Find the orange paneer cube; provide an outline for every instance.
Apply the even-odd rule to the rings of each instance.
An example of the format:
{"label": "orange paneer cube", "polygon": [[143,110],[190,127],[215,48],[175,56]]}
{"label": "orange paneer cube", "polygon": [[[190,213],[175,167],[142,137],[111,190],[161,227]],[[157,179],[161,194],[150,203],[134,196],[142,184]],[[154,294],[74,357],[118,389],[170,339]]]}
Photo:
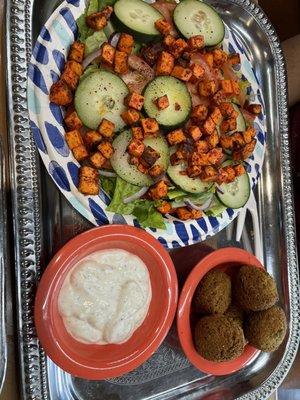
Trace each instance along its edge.
{"label": "orange paneer cube", "polygon": [[175,65],[171,73],[171,77],[172,76],[186,82],[190,79],[192,75],[192,71],[188,68],[185,68],[179,65]]}
{"label": "orange paneer cube", "polygon": [[192,75],[190,80],[192,83],[196,83],[199,80],[203,79],[205,74],[205,70],[204,69],[201,65],[197,64],[193,64],[190,68],[192,72]]}
{"label": "orange paneer cube", "polygon": [[155,21],[155,26],[158,31],[164,36],[168,35],[171,31],[172,28],[170,23],[168,22],[163,18],[159,19],[160,20]]}
{"label": "orange paneer cube", "polygon": [[83,144],[73,148],[72,151],[74,156],[77,161],[82,161],[88,158],[89,154],[85,146]]}
{"label": "orange paneer cube", "polygon": [[68,60],[73,60],[79,63],[82,63],[83,59],[84,59],[85,45],[84,43],[77,41],[76,41],[71,44],[70,49],[68,55]]}
{"label": "orange paneer cube", "polygon": [[134,44],[134,40],[132,36],[129,34],[125,33],[121,33],[117,46],[117,48],[119,51],[127,53],[129,55],[131,54]]}
{"label": "orange paneer cube", "polygon": [[95,147],[101,142],[102,138],[101,134],[97,131],[92,131],[94,130],[86,132],[83,138],[84,140],[84,142],[89,149],[91,149]]}
{"label": "orange paneer cube", "polygon": [[131,130],[132,133],[132,137],[138,140],[143,140],[144,136],[143,131],[141,127],[132,127]]}
{"label": "orange paneer cube", "polygon": [[70,131],[65,133],[65,139],[67,143],[70,150],[72,150],[77,147],[81,145],[83,145],[83,140],[80,131],[75,129],[75,130]]}
{"label": "orange paneer cube", "polygon": [[141,121],[141,123],[145,136],[154,135],[159,131],[159,125],[157,121],[153,118],[142,118]]}
{"label": "orange paneer cube", "polygon": [[187,43],[190,50],[193,51],[201,50],[204,46],[205,45],[204,41],[204,37],[201,35],[196,35],[189,38]]}
{"label": "orange paneer cube", "polygon": [[113,65],[115,56],[115,48],[109,44],[107,43],[103,43],[103,44],[101,47],[101,53],[100,57],[102,61],[103,62],[108,65],[111,66]]}
{"label": "orange paneer cube", "polygon": [[167,139],[169,143],[171,146],[184,142],[186,139],[185,135],[182,129],[177,129],[167,134]]}
{"label": "orange paneer cube", "polygon": [[95,152],[94,154],[90,156],[89,160],[92,166],[98,169],[102,168],[106,161],[106,158],[99,152]]}
{"label": "orange paneer cube", "polygon": [[213,80],[206,80],[204,81],[200,81],[198,86],[199,94],[202,96],[207,97],[212,95],[216,92],[217,88],[216,82]]}
{"label": "orange paneer cube", "polygon": [[126,52],[118,51],[118,49],[115,53],[114,64],[114,71],[119,74],[125,74],[128,70],[128,55]]}
{"label": "orange paneer cube", "polygon": [[125,99],[125,103],[128,107],[133,108],[140,111],[142,109],[144,102],[144,97],[140,94],[135,92],[131,92],[133,93],[128,94]]}
{"label": "orange paneer cube", "polygon": [[160,97],[155,100],[154,102],[159,110],[162,110],[167,108],[168,106],[169,108],[169,100],[167,95],[164,95]]}
{"label": "orange paneer cube", "polygon": [[121,113],[121,116],[124,122],[128,125],[132,125],[136,123],[137,123],[140,118],[140,115],[138,111],[134,109],[131,108]]}
{"label": "orange paneer cube", "polygon": [[115,124],[112,122],[104,118],[103,118],[100,124],[98,129],[101,135],[105,137],[109,137],[113,136],[115,127]]}
{"label": "orange paneer cube", "polygon": [[191,136],[192,137],[194,141],[198,141],[201,138],[202,134],[202,133],[199,127],[193,125],[188,128],[188,132],[189,136]]}
{"label": "orange paneer cube", "polygon": [[102,12],[96,12],[86,16],[86,24],[92,29],[96,31],[99,31],[103,29],[107,24],[107,20],[105,16]]}
{"label": "orange paneer cube", "polygon": [[208,109],[207,106],[203,105],[204,104],[200,104],[198,105],[193,107],[191,115],[191,118],[195,120],[196,121],[202,121],[206,119],[208,113]]}
{"label": "orange paneer cube", "polygon": [[174,57],[169,53],[165,51],[162,51],[159,56],[156,67],[156,74],[159,75],[170,75],[173,69],[174,65]]}

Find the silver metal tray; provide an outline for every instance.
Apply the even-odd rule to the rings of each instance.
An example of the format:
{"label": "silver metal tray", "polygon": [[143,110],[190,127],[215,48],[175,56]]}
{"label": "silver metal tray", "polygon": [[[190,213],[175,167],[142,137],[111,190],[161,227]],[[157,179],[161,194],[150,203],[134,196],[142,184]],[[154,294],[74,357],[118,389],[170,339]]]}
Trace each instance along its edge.
{"label": "silver metal tray", "polygon": [[0,394],[2,389],[5,378],[6,371],[7,365],[7,348],[6,325],[6,297],[5,282],[7,263],[7,235],[6,212],[6,197],[5,174],[5,160],[3,152],[3,146],[0,138]]}
{"label": "silver metal tray", "polygon": [[[283,57],[278,39],[262,10],[247,0],[210,0],[217,7],[225,21],[243,43],[256,70],[264,97],[267,114],[267,148],[262,176],[258,188],[260,223],[263,235],[264,262],[267,269],[276,279],[281,303],[285,308],[289,323],[289,331],[285,342],[277,352],[270,354],[262,353],[241,371],[227,377],[215,377],[202,374],[190,365],[181,351],[177,341],[175,326],[163,344],[150,360],[134,372],[117,379],[94,382],[82,380],[66,374],[47,359],[36,337],[33,318],[33,304],[36,287],[41,274],[51,257],[66,241],[91,226],[67,204],[40,164],[30,131],[26,98],[27,69],[33,45],[42,26],[57,4],[56,0],[7,0],[6,28],[7,58],[7,80],[9,119],[10,165],[12,192],[13,221],[15,236],[15,262],[20,374],[22,397],[28,399],[40,400],[55,399],[63,400],[80,399],[128,400],[180,398],[191,399],[264,399],[278,387],[286,375],[296,355],[300,334],[299,321],[300,295],[289,156],[286,77]],[[227,240],[224,231],[203,243],[171,252],[181,284],[189,271],[198,260],[211,249],[236,244]],[[246,228],[251,237],[251,224],[248,220]]]}

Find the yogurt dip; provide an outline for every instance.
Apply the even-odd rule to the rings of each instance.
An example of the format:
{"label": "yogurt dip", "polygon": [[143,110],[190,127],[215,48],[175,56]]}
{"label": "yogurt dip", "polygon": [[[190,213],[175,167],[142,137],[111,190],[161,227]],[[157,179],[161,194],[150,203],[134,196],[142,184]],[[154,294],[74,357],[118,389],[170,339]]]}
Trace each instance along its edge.
{"label": "yogurt dip", "polygon": [[71,270],[64,281],[58,297],[58,309],[67,330],[75,339],[81,342],[91,344],[118,344],[127,341],[138,327],[142,324],[147,314],[152,295],[150,279],[148,269],[142,260],[137,256],[121,249],[110,249],[95,252],[80,260]]}

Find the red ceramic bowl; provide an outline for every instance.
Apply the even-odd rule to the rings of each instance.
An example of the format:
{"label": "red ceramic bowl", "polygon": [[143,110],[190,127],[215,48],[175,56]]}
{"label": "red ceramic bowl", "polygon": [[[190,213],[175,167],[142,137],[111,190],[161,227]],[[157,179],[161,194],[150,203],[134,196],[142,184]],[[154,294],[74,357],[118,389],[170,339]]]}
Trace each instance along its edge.
{"label": "red ceramic bowl", "polygon": [[[61,368],[71,374],[85,379],[94,380],[106,379],[122,375],[138,367],[152,355],[163,341],[170,328],[176,311],[178,290],[177,285],[177,278],[173,263],[168,253],[157,240],[144,231],[133,227],[120,225],[113,225],[96,228],[83,233],[70,241],[56,254],[48,266],[43,275],[38,288],[35,301],[35,323],[38,336],[47,355]],[[140,257],[146,265],[149,271],[152,289],[152,298],[147,315],[142,325],[137,329],[129,340],[119,345],[91,345],[78,342],[66,330],[58,310],[58,296],[63,282],[70,269],[81,259],[92,252],[110,248],[118,248],[126,250]]]}
{"label": "red ceramic bowl", "polygon": [[215,375],[226,375],[237,371],[246,365],[260,352],[255,348],[247,344],[241,356],[232,361],[220,362],[213,362],[205,359],[199,355],[194,346],[193,337],[191,329],[191,305],[195,290],[201,280],[207,272],[215,268],[220,269],[232,276],[238,270],[236,268],[246,264],[254,267],[263,268],[263,267],[256,257],[244,250],[237,248],[222,248],[211,253],[200,261],[195,267],[189,275],[184,285],[180,295],[177,313],[177,326],[179,339],[184,352],[187,357],[194,366],[205,373]]}

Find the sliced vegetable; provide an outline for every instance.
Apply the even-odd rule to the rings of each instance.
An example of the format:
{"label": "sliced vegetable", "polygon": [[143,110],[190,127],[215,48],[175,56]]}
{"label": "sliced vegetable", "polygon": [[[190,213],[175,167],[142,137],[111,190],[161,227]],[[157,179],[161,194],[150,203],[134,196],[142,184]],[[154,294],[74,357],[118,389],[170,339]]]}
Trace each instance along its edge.
{"label": "sliced vegetable", "polygon": [[[238,112],[237,121],[237,126],[235,130],[234,131],[236,131],[241,132],[246,130],[246,122],[244,117],[239,106],[233,103],[234,110]],[[229,133],[233,133],[233,131],[232,132]]]}
{"label": "sliced vegetable", "polygon": [[[217,190],[216,194],[221,203],[226,206],[234,209],[243,207],[247,202],[250,196],[251,190],[249,177],[247,173],[243,174],[243,175],[236,177],[234,181],[228,184],[224,183],[219,185],[222,192],[218,191]],[[222,166],[229,166],[232,162],[230,159],[222,164]]]}
{"label": "sliced vegetable", "polygon": [[[191,178],[187,175],[181,174],[186,170],[187,166],[186,161],[181,163],[173,166],[169,165],[167,173],[170,178],[174,183],[176,185],[185,191],[189,193],[201,193],[207,191],[211,187],[211,183],[202,181],[198,178]],[[173,147],[172,152],[176,151]]]}
{"label": "sliced vegetable", "polygon": [[213,196],[212,202],[211,203],[209,207],[205,212],[208,215],[215,216],[219,216],[222,212],[226,210],[226,207],[218,200],[217,196]]}
{"label": "sliced vegetable", "polygon": [[134,200],[127,204],[124,203],[123,198],[126,197],[132,196],[140,191],[140,187],[129,183],[118,177],[116,180],[116,184],[112,200],[106,210],[112,212],[125,215],[134,215],[138,220],[143,228],[150,227],[154,228],[165,229],[165,225],[163,216],[156,210],[155,205],[153,201],[142,199]]}
{"label": "sliced vegetable", "polygon": [[111,198],[113,197],[115,189],[116,183],[116,178],[101,176],[100,174],[100,186],[103,191]]}
{"label": "sliced vegetable", "polygon": [[102,44],[107,40],[106,36],[103,31],[103,30],[95,32],[85,40],[85,57],[89,56],[89,55],[95,51],[99,50]]}
{"label": "sliced vegetable", "polygon": [[148,188],[149,187],[142,187],[139,191],[134,194],[127,197],[123,198],[123,203],[126,204],[130,203],[131,202],[139,199],[147,192]]}
{"label": "sliced vegetable", "polygon": [[101,176],[108,177],[112,178],[117,176],[115,172],[103,170],[99,170],[99,175]]}
{"label": "sliced vegetable", "polygon": [[156,29],[154,24],[156,20],[163,18],[161,14],[154,8],[152,6],[141,0],[118,0],[114,6],[114,13],[112,17],[113,23],[117,26],[119,31],[132,34],[137,41],[144,43],[158,39],[160,37],[160,33]]}
{"label": "sliced vegetable", "polygon": [[218,44],[223,40],[225,33],[224,23],[216,11],[208,5],[198,0],[182,0],[177,6],[174,11],[174,15],[173,16],[176,27],[185,38],[189,38],[198,35],[202,35],[206,46],[214,46]]}
{"label": "sliced vegetable", "polygon": [[93,129],[97,129],[101,120],[105,118],[114,123],[117,130],[120,130],[125,124],[121,117],[121,113],[125,111],[124,100],[128,93],[128,89],[125,83],[116,75],[110,72],[104,70],[100,70],[89,75],[80,82],[75,94],[75,107],[78,114],[83,123],[89,128]]}
{"label": "sliced vegetable", "polygon": [[[155,118],[159,124],[168,129],[174,128],[184,124],[189,117],[192,106],[191,96],[185,84],[176,78],[169,76],[159,76],[151,81],[146,87],[144,91],[144,95],[145,99],[144,104],[144,109],[147,115],[151,118]],[[169,103],[168,107],[164,109],[158,109],[154,101],[163,96],[167,95]]]}
{"label": "sliced vegetable", "polygon": [[[114,154],[110,160],[113,168],[120,177],[129,183],[140,186],[151,186],[153,182],[152,178],[148,175],[141,173],[136,166],[129,164],[129,156],[126,150],[129,143],[132,137],[131,132],[128,130],[121,133],[113,142]],[[145,139],[144,142],[145,146],[150,146],[160,154],[160,157],[154,165],[159,165],[165,170],[167,169],[169,161],[169,148],[164,136],[159,136],[157,137],[150,137]]]}

